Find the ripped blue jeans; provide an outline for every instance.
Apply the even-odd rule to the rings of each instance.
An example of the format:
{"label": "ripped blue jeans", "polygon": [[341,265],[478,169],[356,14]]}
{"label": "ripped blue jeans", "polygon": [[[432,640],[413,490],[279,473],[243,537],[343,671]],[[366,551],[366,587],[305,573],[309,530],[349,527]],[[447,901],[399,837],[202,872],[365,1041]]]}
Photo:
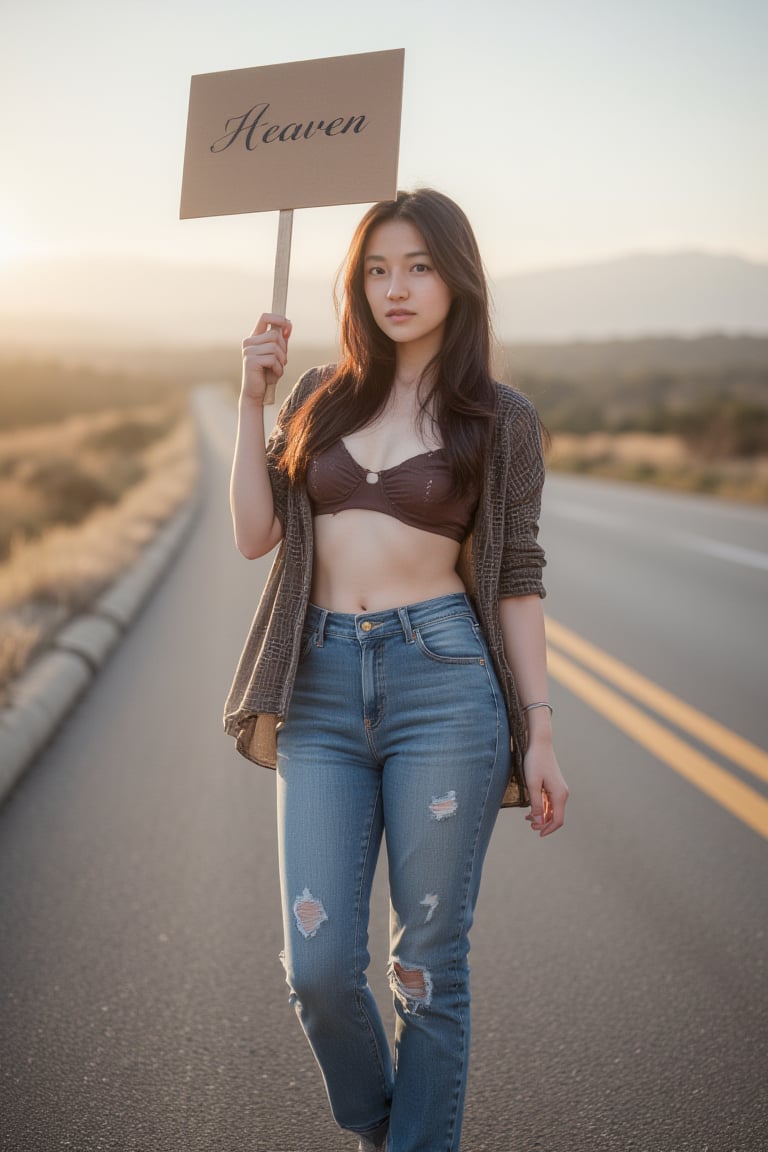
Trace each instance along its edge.
{"label": "ripped blue jeans", "polygon": [[[388,1152],[458,1152],[470,1045],[468,942],[484,859],[510,770],[509,732],[504,701],[470,600],[460,592],[393,610],[354,615],[330,612],[310,605],[305,623],[299,668],[288,714],[278,733],[278,828],[285,943],[284,961],[291,998],[321,1070],[336,1123],[355,1134],[388,1132]],[[383,833],[386,837],[390,895],[390,977],[396,1015],[394,1062],[376,1002],[367,984],[369,897]]]}

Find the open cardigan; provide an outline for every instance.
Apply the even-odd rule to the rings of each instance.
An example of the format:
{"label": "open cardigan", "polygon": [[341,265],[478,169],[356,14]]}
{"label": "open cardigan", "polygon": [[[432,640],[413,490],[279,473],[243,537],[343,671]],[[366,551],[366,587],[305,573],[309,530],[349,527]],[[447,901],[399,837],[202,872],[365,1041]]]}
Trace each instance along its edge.
{"label": "open cardigan", "polygon": [[[512,674],[505,657],[498,604],[500,598],[546,593],[541,580],[545,554],[538,542],[538,524],[544,469],[538,415],[529,399],[506,385],[497,384],[494,429],[478,505],[470,534],[463,542],[457,566],[483,629],[508,710],[512,743],[511,775],[501,806],[512,807],[529,804],[523,772],[526,729]],[[283,527],[283,536],[260,600],[226,701],[224,723],[226,732],[236,738],[238,751],[252,762],[274,769],[276,765],[276,729],[288,710],[299,657],[301,633],[309,598],[313,565],[313,517],[305,485],[293,485],[277,466],[285,441],[285,420],[321,382],[327,369],[312,369],[301,377],[282,407],[267,446],[267,460],[275,511]]]}

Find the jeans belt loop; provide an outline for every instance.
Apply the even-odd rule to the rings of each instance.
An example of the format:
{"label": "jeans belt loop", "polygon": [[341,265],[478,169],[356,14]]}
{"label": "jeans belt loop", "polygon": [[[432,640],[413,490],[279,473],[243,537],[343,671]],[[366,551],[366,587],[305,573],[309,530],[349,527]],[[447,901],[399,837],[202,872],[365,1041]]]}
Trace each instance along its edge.
{"label": "jeans belt loop", "polygon": [[414,635],[408,612],[407,607],[400,607],[397,610],[406,640],[406,642],[410,644],[414,643]]}
{"label": "jeans belt loop", "polygon": [[328,614],[328,609],[321,609],[321,613],[317,632],[316,647],[321,648],[324,646],[324,642],[325,626]]}

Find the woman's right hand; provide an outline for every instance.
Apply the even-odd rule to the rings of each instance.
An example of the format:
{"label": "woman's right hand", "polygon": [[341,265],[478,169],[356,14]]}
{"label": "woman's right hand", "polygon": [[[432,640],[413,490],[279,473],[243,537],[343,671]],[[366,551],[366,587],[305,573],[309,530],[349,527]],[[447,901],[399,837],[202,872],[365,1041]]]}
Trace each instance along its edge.
{"label": "woman's right hand", "polygon": [[243,341],[243,365],[241,398],[261,404],[264,402],[265,393],[269,384],[274,384],[282,377],[287,361],[287,347],[292,328],[291,322],[283,316],[265,312],[260,318],[251,335]]}

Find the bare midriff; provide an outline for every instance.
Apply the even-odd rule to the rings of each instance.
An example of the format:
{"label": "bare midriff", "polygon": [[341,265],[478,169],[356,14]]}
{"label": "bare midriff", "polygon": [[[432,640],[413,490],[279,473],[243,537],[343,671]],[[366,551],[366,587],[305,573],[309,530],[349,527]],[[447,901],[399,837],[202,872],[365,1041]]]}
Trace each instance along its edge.
{"label": "bare midriff", "polygon": [[383,513],[362,509],[348,509],[333,515],[322,515],[314,517],[314,565],[310,598],[313,604],[331,611],[356,614],[386,610],[465,590],[455,568],[461,546],[450,538],[415,528]]}

